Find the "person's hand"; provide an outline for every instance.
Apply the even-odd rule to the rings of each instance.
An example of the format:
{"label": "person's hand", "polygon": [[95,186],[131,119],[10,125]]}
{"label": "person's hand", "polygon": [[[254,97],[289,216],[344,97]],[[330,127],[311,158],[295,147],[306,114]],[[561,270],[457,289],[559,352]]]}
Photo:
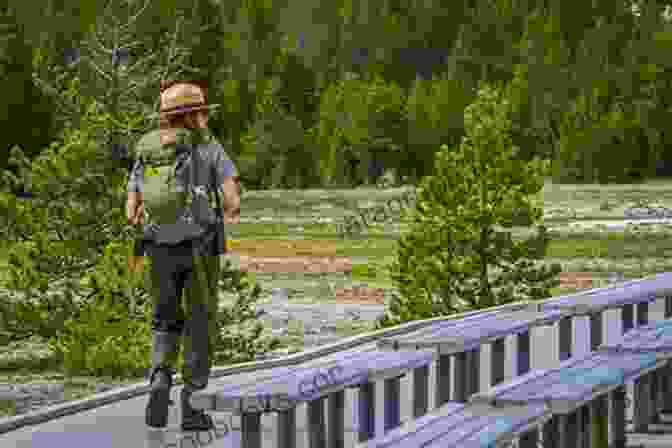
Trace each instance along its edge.
{"label": "person's hand", "polygon": [[137,224],[144,225],[145,221],[145,207],[144,202],[140,203],[136,210],[136,213],[135,220],[134,224]]}
{"label": "person's hand", "polygon": [[131,224],[135,225],[140,224],[144,224],[145,220],[145,209],[144,202],[134,203],[130,201],[127,205],[127,216]]}
{"label": "person's hand", "polygon": [[239,224],[240,222],[240,212],[239,210],[237,211],[229,212],[225,212],[223,215],[224,223],[227,224]]}
{"label": "person's hand", "polygon": [[130,256],[129,257],[129,271],[135,274],[143,272],[144,268],[145,260],[145,256],[138,256],[132,255]]}

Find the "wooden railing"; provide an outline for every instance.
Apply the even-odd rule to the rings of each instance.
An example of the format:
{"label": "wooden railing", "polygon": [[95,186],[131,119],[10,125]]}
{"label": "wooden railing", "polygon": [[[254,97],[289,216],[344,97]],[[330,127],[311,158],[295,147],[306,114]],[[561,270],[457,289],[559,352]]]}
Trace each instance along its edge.
{"label": "wooden railing", "polygon": [[[660,322],[672,315],[672,272],[648,278],[534,303],[520,303],[472,314],[458,319],[445,319],[377,341],[374,345],[338,352],[291,367],[282,367],[226,377],[214,381],[192,399],[193,406],[218,413],[239,415],[241,425],[215,441],[213,446],[331,448],[362,446],[389,447],[431,447],[496,446],[513,441],[530,447],[560,431],[568,444],[547,446],[573,446],[575,438],[593,434],[608,435],[608,443],[621,443],[623,439],[618,431],[630,419],[639,430],[656,412],[642,413],[637,406],[649,406],[651,394],[643,389],[653,374],[662,379],[668,362],[659,356],[650,366],[646,353],[613,354],[607,347],[651,322]],[[556,393],[556,389],[542,387],[541,379],[562,387],[573,377],[577,383],[569,389],[588,394],[565,399],[571,403],[558,410],[558,396],[550,395],[543,400],[526,400],[509,391],[529,388]],[[585,432],[592,415],[600,415],[609,400],[620,405],[622,401],[636,404],[625,408],[623,418],[611,411],[604,431]],[[456,434],[431,433],[446,439],[441,445],[411,443],[403,440],[426,440],[420,435],[409,438],[408,434],[429,434],[429,422],[438,418],[449,419],[434,428],[455,428]],[[619,377],[610,374],[624,363],[632,368]],[[571,373],[585,371],[588,390]],[[612,376],[593,373],[585,367],[593,364]],[[660,404],[660,387],[652,401]],[[467,438],[452,441],[458,432]]]}

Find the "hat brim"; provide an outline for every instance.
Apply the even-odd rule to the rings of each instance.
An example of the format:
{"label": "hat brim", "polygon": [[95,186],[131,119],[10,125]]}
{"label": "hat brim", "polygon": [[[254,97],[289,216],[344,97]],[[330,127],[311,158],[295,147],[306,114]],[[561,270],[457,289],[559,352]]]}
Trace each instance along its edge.
{"label": "hat brim", "polygon": [[220,104],[212,104],[210,105],[206,105],[198,106],[190,108],[167,112],[161,112],[155,113],[150,115],[149,118],[166,117],[185,114],[190,112],[202,110],[210,110],[215,109],[221,106]]}

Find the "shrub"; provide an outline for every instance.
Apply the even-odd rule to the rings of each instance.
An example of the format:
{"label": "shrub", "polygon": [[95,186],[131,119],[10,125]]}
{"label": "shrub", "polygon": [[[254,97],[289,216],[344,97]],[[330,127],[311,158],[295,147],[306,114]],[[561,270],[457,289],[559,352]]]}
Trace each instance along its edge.
{"label": "shrub", "polygon": [[[104,259],[88,279],[94,300],[83,305],[75,316],[67,320],[63,330],[50,339],[49,347],[61,356],[65,371],[69,374],[85,374],[127,377],[137,377],[149,367],[151,342],[151,311],[152,305],[149,294],[150,289],[148,272],[150,267],[146,268],[145,275],[137,275],[127,272],[125,261],[130,247],[111,243],[106,249]],[[217,312],[219,329],[215,349],[215,363],[234,363],[254,360],[257,355],[277,348],[280,343],[278,339],[263,337],[264,326],[257,318],[261,315],[255,309],[262,287],[247,280],[247,273],[232,269],[228,260],[220,273],[219,290],[236,294],[236,299],[232,306],[220,308]],[[179,370],[182,360],[180,356],[177,366]]]}
{"label": "shrub", "polygon": [[126,258],[130,249],[129,244],[111,243],[104,249],[104,254],[93,272],[85,277],[90,291],[91,300],[84,302],[73,316],[66,320],[64,328],[51,338],[49,342],[50,347],[62,357],[64,371],[69,374],[81,373],[85,374],[136,377],[148,367],[151,340],[149,327],[151,308],[148,291],[143,284],[142,276],[132,274],[127,271]]}

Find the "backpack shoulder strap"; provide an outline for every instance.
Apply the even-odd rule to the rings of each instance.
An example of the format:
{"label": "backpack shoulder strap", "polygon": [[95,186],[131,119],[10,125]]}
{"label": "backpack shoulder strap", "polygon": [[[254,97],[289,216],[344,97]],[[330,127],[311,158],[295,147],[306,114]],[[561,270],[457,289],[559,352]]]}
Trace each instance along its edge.
{"label": "backpack shoulder strap", "polygon": [[215,169],[214,164],[210,163],[210,167],[212,183],[212,190],[215,197],[216,208],[215,212],[219,219],[223,218],[223,213],[219,199],[218,188]]}

